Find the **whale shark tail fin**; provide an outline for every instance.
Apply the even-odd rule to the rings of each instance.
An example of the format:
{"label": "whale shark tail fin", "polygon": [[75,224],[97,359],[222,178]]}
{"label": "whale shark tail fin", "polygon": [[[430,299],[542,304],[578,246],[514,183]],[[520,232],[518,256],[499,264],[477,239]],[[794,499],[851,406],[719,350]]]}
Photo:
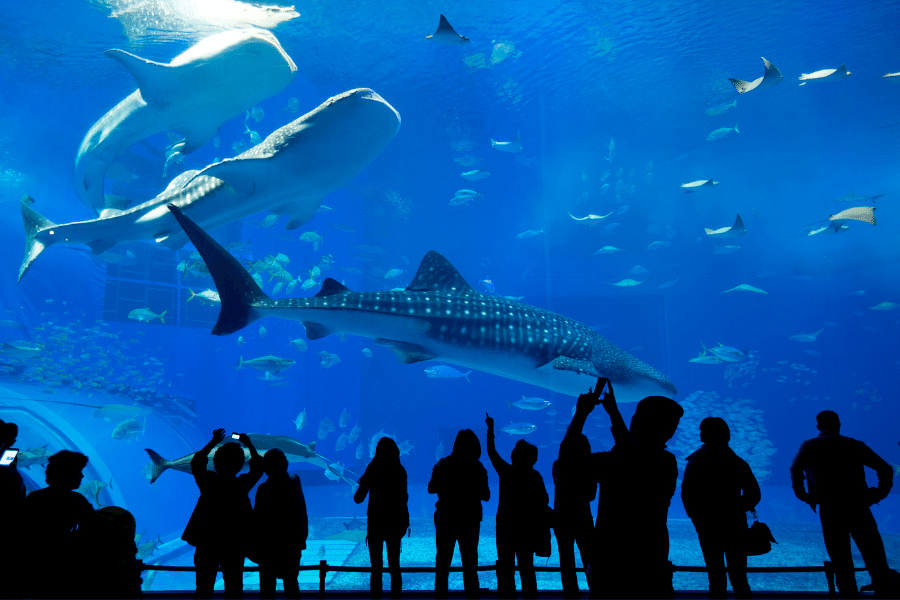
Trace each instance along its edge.
{"label": "whale shark tail fin", "polygon": [[38,237],[41,232],[57,227],[57,224],[46,218],[31,207],[35,200],[26,194],[21,201],[21,210],[26,238],[25,255],[20,268],[17,282],[21,280],[34,261],[46,247],[53,243],[52,238],[44,239],[44,236]]}
{"label": "whale shark tail fin", "polygon": [[241,265],[239,261],[173,204],[167,206],[200,254],[208,268],[219,294],[221,305],[218,321],[212,331],[212,335],[227,335],[240,330],[263,316],[254,306],[256,302],[264,302],[272,300],[260,288],[246,269]]}

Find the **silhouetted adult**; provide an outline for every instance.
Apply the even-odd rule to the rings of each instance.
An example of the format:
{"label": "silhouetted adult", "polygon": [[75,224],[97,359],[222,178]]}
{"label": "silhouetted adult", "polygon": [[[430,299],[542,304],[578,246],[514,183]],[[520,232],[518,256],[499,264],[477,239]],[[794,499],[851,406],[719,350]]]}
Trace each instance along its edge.
{"label": "silhouetted adult", "polygon": [[455,546],[458,542],[462,562],[465,598],[480,598],[480,590],[477,572],[478,560],[478,544],[481,520],[483,516],[481,503],[490,499],[487,471],[480,461],[481,445],[475,433],[468,428],[457,434],[451,454],[439,460],[434,467],[427,491],[438,495],[434,519],[436,530],[436,556],[435,597],[439,599],[448,597],[448,577]]}
{"label": "silhouetted adult", "polygon": [[[840,435],[840,421],[837,413],[827,410],[819,413],[816,418],[819,435],[803,442],[790,467],[792,486],[796,497],[806,503],[815,511],[818,504],[825,545],[835,571],[837,586],[842,598],[859,598],[850,547],[850,536],[854,540],[865,562],[877,594],[890,586],[890,577],[883,542],[869,507],[888,496],[892,486],[893,474],[891,466],[861,441]],[[864,466],[872,469],[877,473],[878,484],[877,488],[869,488],[866,483]]]}
{"label": "silhouetted adult", "polygon": [[381,598],[383,565],[382,548],[386,546],[391,584],[391,598],[400,598],[402,590],[402,576],[400,570],[401,539],[409,527],[407,473],[400,461],[400,451],[395,441],[388,437],[382,437],[377,443],[375,455],[360,479],[354,499],[357,504],[362,503],[368,494],[367,542],[371,565],[370,586],[371,598]]}
{"label": "silhouetted adult", "polygon": [[594,535],[594,555],[590,562],[589,583],[591,598],[674,598],[672,574],[668,560],[668,532],[666,523],[668,508],[676,487],[677,465],[674,455],[665,450],[665,444],[675,432],[684,410],[674,400],[659,396],[649,396],[638,403],[628,429],[625,425],[616,405],[612,384],[606,378],[599,378],[595,390],[579,396],[573,418],[566,435],[581,434],[586,419],[595,406],[601,402],[600,392],[608,384],[608,390],[602,402],[611,420],[615,445],[610,451],[593,453],[585,468],[585,476],[599,482],[598,511]]}
{"label": "silhouetted adult", "polygon": [[[226,598],[243,598],[242,568],[249,549],[253,513],[248,494],[263,474],[262,460],[247,434],[240,434],[239,438],[249,451],[250,472],[237,476],[245,461],[244,449],[238,443],[230,442],[217,447],[225,439],[225,429],[216,429],[210,442],[193,456],[190,465],[201,494],[181,539],[195,547],[196,587],[195,598],[212,598],[217,570],[222,569]],[[215,471],[207,471],[208,457],[215,447],[213,459]]]}
{"label": "silhouetted adult", "polygon": [[575,544],[577,544],[583,565],[587,568],[592,555],[592,540],[593,518],[591,512],[590,503],[596,497],[597,481],[584,475],[584,466],[590,461],[591,449],[589,440],[582,433],[574,434],[568,430],[560,444],[558,459],[552,464],[552,475],[555,488],[554,499],[554,529],[558,547],[563,593],[563,597],[569,599],[577,599],[581,597],[576,573]]}
{"label": "silhouetted adult", "polygon": [[[754,509],[761,499],[760,488],[750,466],[729,447],[730,431],[727,423],[719,417],[709,417],[702,420],[699,427],[702,446],[688,457],[682,483],[682,502],[695,527],[708,572],[710,599],[724,599],[727,595],[727,581],[729,577],[736,598],[752,598],[747,576],[746,536],[748,531],[746,512]],[[725,566],[726,559],[728,568],[727,578]]]}
{"label": "silhouetted adult", "polygon": [[[25,596],[24,590],[20,587],[22,582],[20,561],[22,553],[9,550],[22,544],[24,532],[21,525],[26,495],[26,488],[22,477],[17,468],[17,458],[9,466],[0,466],[0,504],[3,508],[3,513],[11,517],[5,519],[2,527],[6,550],[4,558],[0,559],[0,594],[0,598],[20,598]],[[15,445],[18,433],[18,426],[14,423],[6,423],[0,419],[0,456]]]}
{"label": "silhouetted adult", "polygon": [[23,554],[28,557],[45,557],[53,562],[53,571],[48,573],[46,563],[39,559],[26,561],[30,564],[28,580],[33,598],[76,598],[85,596],[84,573],[79,570],[78,558],[84,554],[79,550],[83,544],[82,534],[84,529],[89,527],[94,515],[93,507],[86,498],[74,490],[79,487],[83,478],[82,471],[88,462],[88,457],[81,453],[63,450],[49,457],[44,476],[49,487],[31,492],[25,499],[24,521],[28,524],[31,548]]}
{"label": "silhouetted adult", "polygon": [[308,535],[308,518],[306,502],[299,475],[288,475],[289,462],[282,450],[274,448],[267,451],[263,458],[263,469],[268,478],[257,488],[254,510],[254,524],[255,530],[253,559],[260,565],[260,594],[262,599],[275,599],[277,579],[283,579],[286,598],[300,598],[298,578],[302,552],[305,548]]}
{"label": "silhouetted adult", "polygon": [[515,567],[518,561],[523,599],[537,599],[537,587],[533,558],[540,532],[538,526],[543,522],[542,513],[548,506],[549,498],[541,475],[534,467],[538,457],[538,448],[523,439],[517,441],[511,453],[511,464],[506,462],[498,453],[495,446],[494,420],[486,414],[488,456],[499,478],[499,494],[496,521],[497,575],[497,598],[516,598]]}

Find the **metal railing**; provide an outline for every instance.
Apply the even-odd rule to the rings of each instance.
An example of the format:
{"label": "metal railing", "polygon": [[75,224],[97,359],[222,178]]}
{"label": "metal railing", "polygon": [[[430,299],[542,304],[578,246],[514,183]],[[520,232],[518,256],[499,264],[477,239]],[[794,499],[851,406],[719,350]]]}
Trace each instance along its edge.
{"label": "metal railing", "polygon": [[[825,573],[830,598],[836,598],[835,573],[831,561],[824,561],[823,566],[769,567],[747,567],[747,573]],[[368,573],[372,571],[371,567],[353,567],[329,565],[326,560],[322,560],[316,565],[299,565],[298,571],[318,571],[319,577],[319,598],[325,598],[327,573],[331,572]],[[196,567],[186,566],[148,565],[138,560],[140,571],[160,571],[191,572],[196,571]],[[708,569],[704,566],[683,566],[673,565],[669,562],[672,572],[706,573]],[[436,567],[400,567],[401,574],[410,573],[436,573]],[[534,572],[561,572],[561,567],[535,566]],[[476,570],[480,572],[498,571],[497,563],[493,565],[477,565]],[[258,572],[261,568],[244,566],[241,572]],[[463,567],[449,567],[448,572],[463,572]],[[855,572],[866,571],[866,568],[854,567]],[[585,568],[576,568],[576,572],[585,572]],[[389,569],[385,568],[383,573],[390,573]],[[515,571],[519,571],[519,567],[515,567]],[[216,570],[221,573],[221,568]],[[788,592],[792,590],[783,590]]]}

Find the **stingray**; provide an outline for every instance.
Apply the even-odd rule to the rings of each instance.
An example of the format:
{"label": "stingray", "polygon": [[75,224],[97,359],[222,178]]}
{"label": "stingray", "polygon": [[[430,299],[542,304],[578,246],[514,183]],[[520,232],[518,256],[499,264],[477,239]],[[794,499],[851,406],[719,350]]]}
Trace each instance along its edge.
{"label": "stingray", "polygon": [[119,61],[135,78],[138,88],[98,120],[85,135],[76,157],[73,178],[75,190],[82,202],[99,213],[110,206],[104,199],[104,177],[119,152],[145,137],[171,129],[185,136],[173,149],[178,154],[189,154],[212,140],[223,123],[287,87],[294,79],[297,68],[271,32],[258,29],[238,29],[224,32],[205,38],[167,63],[154,62],[120,50],[109,50],[104,54]]}
{"label": "stingray", "polygon": [[834,81],[846,78],[852,74],[843,63],[838,69],[824,69],[808,74],[804,73],[797,79],[802,82],[798,85],[805,85],[807,81]]}
{"label": "stingray", "polygon": [[459,35],[453,28],[443,14],[441,14],[439,25],[434,34],[428,35],[427,34],[426,39],[434,39],[440,42],[450,44],[466,44],[470,42],[470,39],[464,36]]}
{"label": "stingray", "polygon": [[729,80],[734,86],[737,91],[742,94],[755,89],[761,89],[775,85],[780,82],[783,77],[780,72],[773,64],[763,57],[762,57],[765,67],[765,72],[763,76],[751,82],[729,78]]}
{"label": "stingray", "polygon": [[746,234],[747,232],[741,217],[738,213],[734,225],[730,227],[725,227],[713,230],[705,227],[705,231],[708,237],[714,238],[737,237]]}
{"label": "stingray", "polygon": [[175,250],[187,243],[187,237],[165,205],[172,203],[180,207],[198,222],[211,229],[240,220],[264,210],[288,217],[287,229],[295,229],[312,218],[326,196],[350,182],[383,151],[400,129],[400,115],[372,89],[360,88],[332,97],[317,108],[275,131],[259,144],[239,155],[210,165],[200,171],[192,170],[181,174],[157,197],[127,210],[105,209],[97,219],[63,224],[55,224],[33,209],[28,196],[20,203],[26,236],[25,256],[19,271],[19,281],[37,257],[47,246],[64,242],[89,246],[94,254],[101,254],[118,244],[130,241],[155,241]]}

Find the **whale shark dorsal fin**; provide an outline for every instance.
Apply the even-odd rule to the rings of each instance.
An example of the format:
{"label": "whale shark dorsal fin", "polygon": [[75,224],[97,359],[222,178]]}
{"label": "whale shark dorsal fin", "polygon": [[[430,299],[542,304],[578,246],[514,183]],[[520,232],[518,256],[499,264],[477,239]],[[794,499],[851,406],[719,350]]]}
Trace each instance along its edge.
{"label": "whale shark dorsal fin", "polygon": [[211,124],[205,121],[199,121],[179,123],[171,126],[171,128],[185,136],[183,146],[178,150],[182,154],[188,154],[197,150],[212,140],[219,131],[219,126],[216,124]]}
{"label": "whale shark dorsal fin", "polygon": [[149,104],[153,102],[161,91],[168,83],[172,69],[169,65],[142,58],[122,50],[112,49],[105,52],[105,56],[118,60],[133,76],[141,92],[142,99]]}
{"label": "whale shark dorsal fin", "polygon": [[326,278],[323,282],[320,291],[313,297],[321,297],[328,296],[350,292],[353,291],[339,282],[331,278]]}
{"label": "whale shark dorsal fin", "polygon": [[406,288],[407,291],[433,291],[460,294],[472,293],[476,292],[464,279],[453,265],[443,256],[433,250],[428,252],[422,260],[413,280]]}

